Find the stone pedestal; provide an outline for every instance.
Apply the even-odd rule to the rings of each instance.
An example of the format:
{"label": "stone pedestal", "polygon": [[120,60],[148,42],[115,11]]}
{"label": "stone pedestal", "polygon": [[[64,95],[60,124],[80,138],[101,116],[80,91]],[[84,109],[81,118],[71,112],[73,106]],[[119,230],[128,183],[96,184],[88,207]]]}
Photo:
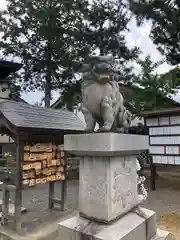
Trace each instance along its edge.
{"label": "stone pedestal", "polygon": [[124,156],[95,157],[91,157],[87,156],[81,158],[80,165],[80,175],[79,202],[79,210],[81,215],[91,219],[94,219],[101,222],[109,222],[114,220],[120,217],[127,212],[133,208],[138,204],[137,188],[136,167],[136,161],[135,156],[130,156],[122,157]]}
{"label": "stone pedestal", "polygon": [[[141,240],[148,240],[156,236],[156,213],[145,209],[138,208],[139,200],[137,190],[136,161],[136,155],[142,150],[148,149],[148,140],[147,136],[111,133],[95,133],[93,134],[69,135],[65,136],[64,146],[66,151],[81,157],[80,164],[79,199],[79,215],[60,223],[60,236],[65,240],[87,240],[94,239],[121,240],[119,239],[128,240],[134,239]],[[167,237],[161,239],[167,239],[168,234],[164,233]]]}

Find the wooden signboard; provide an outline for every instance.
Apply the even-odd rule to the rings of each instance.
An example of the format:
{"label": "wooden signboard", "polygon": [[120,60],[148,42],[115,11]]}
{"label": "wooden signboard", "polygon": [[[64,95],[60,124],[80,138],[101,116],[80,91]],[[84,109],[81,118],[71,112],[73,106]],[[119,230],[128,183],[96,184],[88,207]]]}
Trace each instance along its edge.
{"label": "wooden signboard", "polygon": [[153,159],[153,163],[162,164],[180,165],[180,116],[162,116],[158,117],[148,118],[146,120],[146,125],[148,126],[149,130],[149,134],[150,154],[152,155]]}
{"label": "wooden signboard", "polygon": [[24,147],[24,153],[23,174],[23,184],[25,185],[34,186],[38,184],[42,184],[48,182],[53,182],[63,180],[61,181],[65,180],[65,159],[63,145],[56,146],[51,144],[51,143],[46,144],[42,144],[40,143],[33,146],[28,145]]}

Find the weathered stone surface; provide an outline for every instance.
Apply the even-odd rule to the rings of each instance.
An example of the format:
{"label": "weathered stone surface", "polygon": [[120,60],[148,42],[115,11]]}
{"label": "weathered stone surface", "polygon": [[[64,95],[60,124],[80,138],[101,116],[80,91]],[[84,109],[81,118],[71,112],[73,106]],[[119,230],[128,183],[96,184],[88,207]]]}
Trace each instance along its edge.
{"label": "weathered stone surface", "polygon": [[93,134],[84,134],[70,135],[66,135],[64,138],[64,146],[65,150],[76,155],[81,156],[116,156],[135,155],[142,150],[146,150],[149,149],[148,137],[147,136],[137,135],[123,134],[113,133],[95,133]]}
{"label": "weathered stone surface", "polygon": [[81,111],[84,115],[86,123],[86,130],[93,133],[96,123],[98,123],[100,127],[99,131],[107,132],[111,131],[122,132],[127,132],[130,125],[131,121],[132,114],[125,108],[124,103],[123,97],[119,90],[119,84],[115,79],[115,75],[112,66],[112,60],[114,59],[104,56],[91,56],[89,59],[89,63],[85,63],[81,71],[83,73],[81,90],[82,94],[82,102],[83,102]]}
{"label": "weathered stone surface", "polygon": [[[145,240],[150,240],[152,234],[158,236],[158,234],[162,235],[162,232],[158,232],[157,235],[155,231],[149,226],[150,222],[149,219],[156,219],[152,218],[155,214],[154,212],[144,209],[143,211],[147,218],[146,219],[132,212],[125,215],[125,216],[111,224],[102,224],[92,221],[86,219],[78,216],[73,217],[65,221],[59,223],[59,235],[62,239],[67,240],[87,240],[91,239],[96,240]],[[151,233],[146,229],[152,229]],[[156,225],[156,222],[152,223]],[[153,239],[159,239],[157,238],[153,238]],[[165,237],[161,239],[166,239]]]}
{"label": "weathered stone surface", "polygon": [[158,229],[157,230],[157,234],[150,240],[173,240],[173,239],[170,233],[166,231]]}
{"label": "weathered stone surface", "polygon": [[63,240],[110,240],[150,240],[164,239],[168,239],[168,233],[157,232],[156,223],[156,214],[150,210],[144,209],[139,207],[137,188],[136,161],[136,155],[139,151],[149,149],[148,138],[145,136],[131,135],[127,134],[107,133],[98,133],[94,134],[74,135],[65,136],[65,150],[80,157],[80,176],[79,199],[79,208],[80,216],[77,216],[60,223],[60,235]]}
{"label": "weathered stone surface", "polygon": [[138,205],[137,190],[136,165],[136,156],[116,157],[90,157],[86,156],[80,160],[80,173],[79,206],[79,211],[89,218],[93,218],[100,221],[107,222],[111,221],[119,217],[133,208]]}
{"label": "weathered stone surface", "polygon": [[143,218],[146,219],[146,232],[147,238],[148,240],[152,238],[157,232],[156,214],[155,212],[145,208],[139,207],[138,207],[132,211],[134,212]]}
{"label": "weathered stone surface", "polygon": [[95,219],[102,222],[109,222],[118,218],[132,209],[137,206],[138,202],[137,189],[136,162],[136,153],[140,151],[140,149],[148,149],[148,142],[146,136],[111,133],[98,133],[96,134],[91,134],[69,135],[65,136],[64,146],[65,150],[81,156],[80,161],[80,176],[79,199],[79,210],[82,215],[90,219]]}

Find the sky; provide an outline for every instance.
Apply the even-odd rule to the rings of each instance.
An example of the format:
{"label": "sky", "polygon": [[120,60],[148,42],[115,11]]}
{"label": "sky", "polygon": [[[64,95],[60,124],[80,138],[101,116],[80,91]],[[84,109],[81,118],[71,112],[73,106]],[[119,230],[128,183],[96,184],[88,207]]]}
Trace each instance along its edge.
{"label": "sky", "polygon": [[[137,27],[135,19],[132,19],[129,25],[130,32],[126,34],[126,36],[127,42],[130,47],[137,46],[139,47],[142,52],[141,56],[144,57],[148,55],[149,54],[154,62],[158,61],[163,59],[163,56],[157,51],[156,47],[152,42],[149,36],[151,25],[149,22],[144,23],[141,27]],[[22,94],[22,98],[26,100],[27,102],[32,103],[36,102],[36,101],[40,102],[43,96],[43,92],[27,92],[29,93],[24,93]],[[169,66],[166,62],[159,67],[155,70],[159,73],[167,72],[168,70],[172,68],[173,67]],[[57,100],[59,95],[58,96],[58,92],[53,92],[53,101]],[[5,8],[5,0],[0,0],[1,4],[0,9]],[[180,102],[180,93],[177,94],[177,95],[173,97],[175,100]],[[137,65],[134,66],[138,69],[138,68]]]}

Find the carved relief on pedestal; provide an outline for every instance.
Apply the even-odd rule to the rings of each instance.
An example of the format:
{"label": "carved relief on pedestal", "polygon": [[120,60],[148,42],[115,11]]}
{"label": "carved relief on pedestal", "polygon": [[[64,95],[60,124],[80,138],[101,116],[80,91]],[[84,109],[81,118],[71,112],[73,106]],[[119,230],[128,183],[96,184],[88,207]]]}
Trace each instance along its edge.
{"label": "carved relief on pedestal", "polygon": [[[82,160],[81,164],[83,164],[83,165],[82,169],[83,173],[80,177],[81,177],[81,183],[83,190],[81,193],[82,194],[85,201],[95,204],[95,205],[100,204],[104,205],[106,203],[107,187],[107,179],[106,168],[107,170],[106,164],[104,160],[100,161],[97,161],[93,158],[88,160],[86,156],[86,160]],[[92,162],[96,161],[96,165]]]}
{"label": "carved relief on pedestal", "polygon": [[124,157],[124,159],[117,162],[118,166],[114,166],[113,177],[113,182],[112,189],[113,187],[112,204],[113,212],[117,212],[121,210],[124,211],[124,210],[129,208],[133,205],[136,200],[137,195],[136,194],[137,189],[136,188],[136,179],[135,172],[134,170],[135,166],[133,162],[133,159],[129,157]]}

